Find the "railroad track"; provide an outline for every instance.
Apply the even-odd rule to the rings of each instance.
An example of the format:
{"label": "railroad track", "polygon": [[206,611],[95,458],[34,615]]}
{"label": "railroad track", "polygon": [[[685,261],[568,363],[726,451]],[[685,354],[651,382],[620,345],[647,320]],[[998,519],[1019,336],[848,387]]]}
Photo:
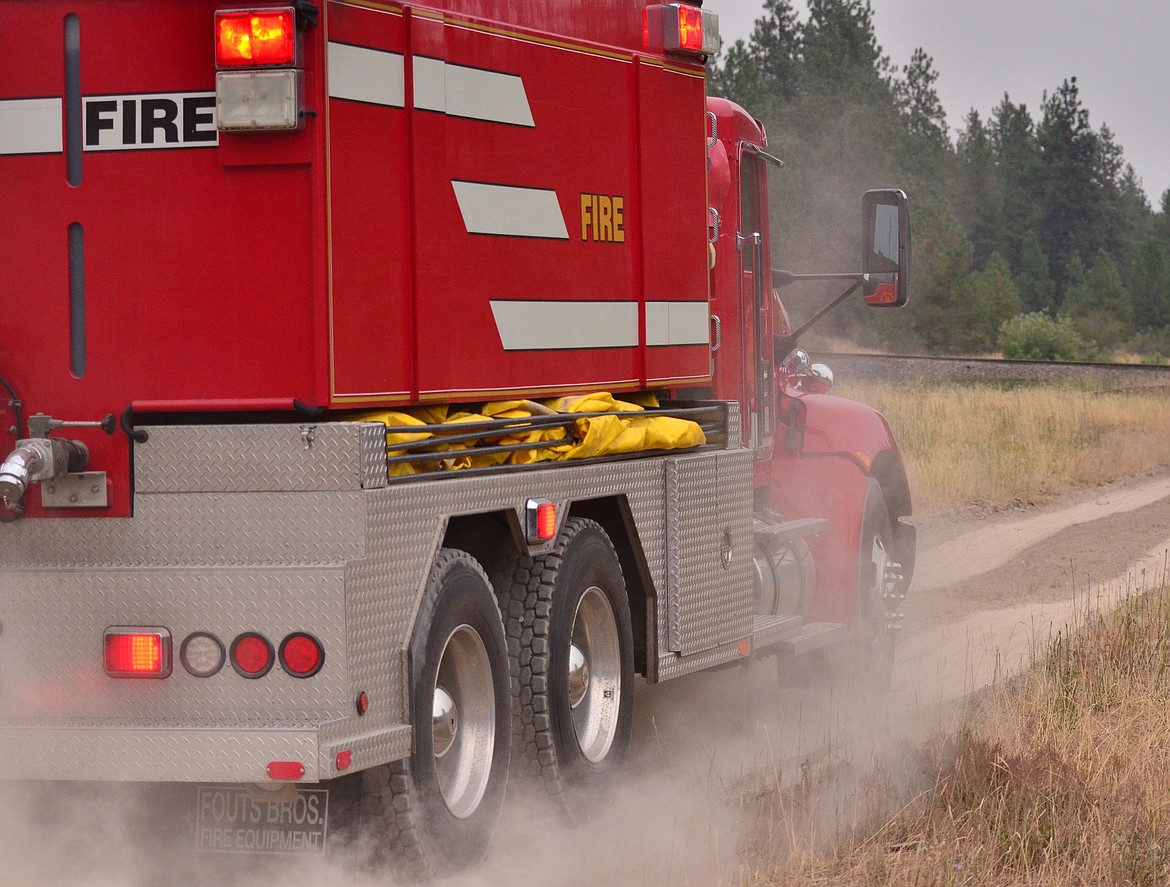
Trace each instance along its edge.
{"label": "railroad track", "polygon": [[827,364],[833,371],[838,382],[869,380],[924,382],[956,381],[1041,382],[1093,380],[1110,389],[1170,387],[1170,366],[1133,364],[1050,362],[951,357],[932,357],[897,355],[876,355],[845,353],[814,353],[813,360]]}

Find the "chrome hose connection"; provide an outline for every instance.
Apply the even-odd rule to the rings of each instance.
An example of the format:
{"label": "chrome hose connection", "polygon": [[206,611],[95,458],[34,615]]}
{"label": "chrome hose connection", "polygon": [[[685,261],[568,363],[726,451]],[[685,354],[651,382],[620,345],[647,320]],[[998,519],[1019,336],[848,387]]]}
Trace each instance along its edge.
{"label": "chrome hose connection", "polygon": [[43,465],[43,455],[40,447],[28,446],[19,446],[9,454],[0,467],[0,499],[6,509],[13,510],[17,509],[30,481],[30,477],[40,471]]}
{"label": "chrome hose connection", "polygon": [[72,472],[84,471],[89,459],[89,448],[80,441],[43,438],[33,438],[19,441],[16,447],[0,465],[0,500],[5,508],[11,511],[17,510],[30,483],[53,479]]}

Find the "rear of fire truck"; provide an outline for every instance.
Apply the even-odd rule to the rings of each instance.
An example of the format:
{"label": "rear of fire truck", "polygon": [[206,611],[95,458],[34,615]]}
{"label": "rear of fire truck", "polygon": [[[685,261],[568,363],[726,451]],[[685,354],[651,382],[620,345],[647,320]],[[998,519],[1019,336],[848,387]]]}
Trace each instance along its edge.
{"label": "rear of fire truck", "polygon": [[[554,504],[599,494],[599,470],[552,469],[554,481],[452,479],[438,495],[422,483],[390,490],[384,425],[350,420],[352,410],[655,387],[709,377],[703,84],[701,22],[684,3],[652,8],[651,20],[693,43],[672,61],[658,39],[644,59],[643,4],[624,0],[546,5],[472,0],[429,3],[22,0],[6,3],[0,31],[0,344],[0,780],[187,784],[199,851],[322,852],[343,798],[358,795],[363,825],[387,851],[435,871],[479,859],[499,808],[509,764],[510,692],[503,623],[485,571],[492,549],[548,550],[567,533],[620,582],[613,545],[594,519],[557,515]],[[618,674],[595,679],[583,706],[596,739],[578,757],[593,770],[626,738],[632,685],[617,700],[613,681],[633,679],[629,618],[595,589],[579,612],[597,613],[624,657]],[[632,490],[662,468],[604,471]],[[670,249],[630,252],[653,238]]]}
{"label": "rear of fire truck", "polygon": [[[482,858],[511,773],[530,772],[571,818],[595,806],[620,773],[630,732],[634,672],[661,681],[770,649],[811,650],[847,635],[858,592],[858,547],[881,641],[882,603],[905,591],[896,561],[912,556],[904,473],[885,420],[859,407],[843,412],[788,372],[792,442],[808,432],[815,458],[771,444],[777,425],[773,331],[785,332],[764,282],[767,212],[755,211],[754,254],[708,203],[708,164],[721,159],[731,202],[750,192],[738,168],[766,160],[764,132],[738,108],[705,102],[704,60],[718,47],[716,19],[693,2],[440,0],[420,5],[352,0],[232,3],[221,0],[10,0],[0,23],[0,749],[0,780],[177,785],[197,852],[322,853],[355,816],[377,850],[425,875]],[[904,209],[886,194],[874,218],[893,219],[890,255],[907,246]],[[805,536],[828,539],[819,581]],[[788,499],[765,494],[774,477],[788,486]]]}

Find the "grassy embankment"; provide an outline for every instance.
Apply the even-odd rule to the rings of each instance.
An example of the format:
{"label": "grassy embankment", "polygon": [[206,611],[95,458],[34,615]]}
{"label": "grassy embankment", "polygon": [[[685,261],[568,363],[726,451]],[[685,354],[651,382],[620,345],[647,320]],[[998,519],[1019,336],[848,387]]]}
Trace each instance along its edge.
{"label": "grassy embankment", "polygon": [[900,443],[908,469],[916,509],[952,508],[975,502],[998,506],[1037,502],[1077,488],[1092,487],[1170,464],[1170,391],[1149,388],[1114,392],[1083,386],[901,385],[859,383],[838,386],[837,393],[875,406],[886,415]]}
{"label": "grassy embankment", "polygon": [[[743,885],[926,887],[950,885],[1162,885],[1170,883],[1170,591],[1164,588],[1130,598],[1110,617],[1086,616],[1080,630],[1041,649],[1032,670],[985,692],[943,732],[855,775],[844,811],[837,774],[805,779],[781,796],[767,797],[769,834],[740,871]],[[1071,488],[1093,486],[1170,463],[1170,394],[1151,391],[1113,393],[1063,387],[930,387],[854,386],[845,394],[876,405],[886,413],[902,442],[919,506],[942,508],[980,500],[996,506],[1041,499]],[[746,803],[761,804],[763,793]]]}

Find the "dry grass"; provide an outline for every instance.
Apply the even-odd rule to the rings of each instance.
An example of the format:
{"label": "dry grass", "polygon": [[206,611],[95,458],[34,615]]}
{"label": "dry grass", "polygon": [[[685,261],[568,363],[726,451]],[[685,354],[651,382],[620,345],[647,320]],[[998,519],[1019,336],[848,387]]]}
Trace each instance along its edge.
{"label": "dry grass", "polygon": [[[1069,885],[1164,885],[1170,882],[1170,623],[1170,594],[1163,590],[1129,598],[1116,613],[1095,619],[1070,637],[1058,638],[1037,667],[988,695],[962,728],[901,759],[919,775],[921,790],[915,794],[903,773],[888,784],[904,786],[886,794],[886,816],[859,822],[848,837],[828,849],[818,848],[815,828],[806,828],[804,841],[781,862],[756,866],[742,884],[800,886],[815,884],[866,887],[945,887],[962,884],[1062,887]],[[889,771],[877,766],[865,778],[878,787]],[[799,790],[790,793],[788,810],[798,809]]]}
{"label": "dry grass", "polygon": [[873,405],[884,413],[899,438],[917,508],[945,508],[976,502],[998,505],[1040,501],[1077,488],[1096,486],[1170,463],[1170,392],[1157,389],[1106,391],[1068,385],[1003,387],[982,384],[934,386],[858,383],[838,386],[839,394]]}

